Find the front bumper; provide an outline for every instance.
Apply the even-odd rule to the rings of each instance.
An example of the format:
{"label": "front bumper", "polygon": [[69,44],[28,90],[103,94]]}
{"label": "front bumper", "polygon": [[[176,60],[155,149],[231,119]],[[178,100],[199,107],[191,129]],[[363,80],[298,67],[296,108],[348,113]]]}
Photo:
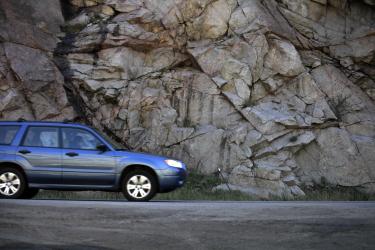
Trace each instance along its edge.
{"label": "front bumper", "polygon": [[186,168],[177,168],[169,167],[169,168],[157,171],[159,182],[159,192],[168,192],[176,189],[177,188],[182,187],[185,183],[187,174],[186,172]]}

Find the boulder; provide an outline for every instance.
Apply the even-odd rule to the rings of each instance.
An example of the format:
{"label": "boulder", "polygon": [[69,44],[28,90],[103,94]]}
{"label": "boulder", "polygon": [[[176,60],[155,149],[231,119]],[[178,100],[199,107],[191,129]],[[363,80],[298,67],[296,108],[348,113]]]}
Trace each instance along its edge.
{"label": "boulder", "polygon": [[286,76],[295,76],[303,72],[304,68],[299,54],[295,48],[290,42],[276,38],[271,38],[273,39],[269,39],[269,44],[270,48],[265,58],[264,66],[277,73]]}
{"label": "boulder", "polygon": [[0,32],[0,41],[13,43],[33,48],[51,52],[56,48],[58,41],[56,36],[60,31],[60,26],[65,22],[62,14],[60,2],[59,0],[53,0],[46,2],[42,0],[36,0],[31,2],[14,1],[16,2],[8,1],[2,1],[0,4],[1,13]]}
{"label": "boulder", "polygon": [[[365,184],[371,182],[373,169],[373,159],[368,154],[362,155],[356,143],[352,138],[350,134],[347,130],[338,128],[329,128],[320,131],[317,137],[317,142],[306,147],[297,154],[297,162],[301,169],[302,180],[307,182],[311,181],[318,184],[325,184],[345,186],[360,186]],[[360,148],[365,152],[369,152],[365,149],[372,145],[371,139],[369,142],[364,141]]]}
{"label": "boulder", "polygon": [[212,2],[205,6],[204,11],[198,16],[189,24],[188,22],[187,31],[189,36],[196,40],[203,39],[214,39],[218,38],[226,33],[228,29],[228,22],[232,12],[236,4],[236,1],[230,0],[217,0],[219,1]]}

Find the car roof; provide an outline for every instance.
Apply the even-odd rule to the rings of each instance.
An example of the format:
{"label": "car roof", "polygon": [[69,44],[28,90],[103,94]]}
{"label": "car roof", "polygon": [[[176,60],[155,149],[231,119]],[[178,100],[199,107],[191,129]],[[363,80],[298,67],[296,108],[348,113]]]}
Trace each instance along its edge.
{"label": "car roof", "polygon": [[84,124],[74,123],[67,122],[49,121],[0,121],[0,125],[24,125],[43,126],[57,126],[62,127],[60,126],[72,127],[76,127],[89,128],[91,127]]}

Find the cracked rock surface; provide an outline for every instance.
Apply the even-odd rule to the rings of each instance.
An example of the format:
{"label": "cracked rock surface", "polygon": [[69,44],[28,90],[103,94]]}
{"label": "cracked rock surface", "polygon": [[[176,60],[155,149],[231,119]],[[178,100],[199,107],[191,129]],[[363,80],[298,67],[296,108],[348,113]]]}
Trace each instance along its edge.
{"label": "cracked rock surface", "polygon": [[11,120],[20,118],[43,120],[83,120],[119,140],[131,150],[162,154],[185,161],[189,167],[210,175],[221,168],[230,185],[220,185],[217,189],[231,188],[266,199],[273,196],[290,197],[304,195],[302,187],[319,185],[348,186],[370,193],[375,191],[375,9],[373,1],[300,0],[98,0],[42,1],[6,1],[0,2],[0,119]]}

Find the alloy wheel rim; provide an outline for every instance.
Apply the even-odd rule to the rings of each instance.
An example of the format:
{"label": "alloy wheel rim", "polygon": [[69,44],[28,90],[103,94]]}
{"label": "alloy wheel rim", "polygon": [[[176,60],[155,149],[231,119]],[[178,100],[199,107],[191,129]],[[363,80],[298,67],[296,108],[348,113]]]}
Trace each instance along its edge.
{"label": "alloy wheel rim", "polygon": [[135,175],[129,179],[127,183],[127,187],[126,187],[128,192],[132,197],[137,199],[141,199],[145,197],[150,193],[151,189],[151,184],[150,179],[143,175]]}
{"label": "alloy wheel rim", "polygon": [[20,179],[15,173],[9,172],[5,172],[0,175],[0,193],[3,195],[7,196],[11,196],[18,192],[20,188],[21,184]]}

